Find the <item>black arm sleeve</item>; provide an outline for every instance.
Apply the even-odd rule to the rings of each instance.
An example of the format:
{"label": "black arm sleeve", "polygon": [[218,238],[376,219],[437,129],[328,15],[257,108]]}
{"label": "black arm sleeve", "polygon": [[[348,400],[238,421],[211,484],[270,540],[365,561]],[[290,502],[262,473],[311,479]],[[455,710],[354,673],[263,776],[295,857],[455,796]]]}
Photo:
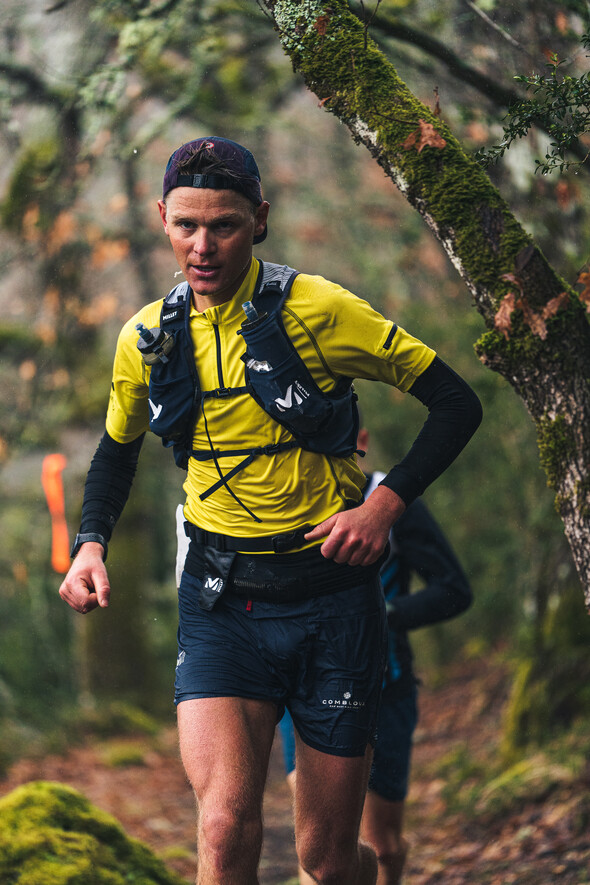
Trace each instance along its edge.
{"label": "black arm sleeve", "polygon": [[452,548],[437,522],[422,501],[418,500],[413,502],[394,526],[393,533],[405,571],[417,573],[425,582],[425,587],[414,593],[396,596],[394,603],[394,628],[404,630],[414,629],[449,619],[465,611],[472,603],[472,592],[467,578]]}
{"label": "black arm sleeve", "polygon": [[397,493],[407,506],[422,493],[453,462],[475,432],[481,421],[482,413],[480,401],[469,385],[436,356],[430,366],[416,379],[409,392],[428,408],[429,414],[419,434],[405,458],[388,473],[381,483]]}
{"label": "black arm sleeve", "polygon": [[145,433],[129,444],[119,444],[105,431],[93,458],[86,479],[82,511],[80,533],[97,532],[108,540],[128,498],[135,473]]}

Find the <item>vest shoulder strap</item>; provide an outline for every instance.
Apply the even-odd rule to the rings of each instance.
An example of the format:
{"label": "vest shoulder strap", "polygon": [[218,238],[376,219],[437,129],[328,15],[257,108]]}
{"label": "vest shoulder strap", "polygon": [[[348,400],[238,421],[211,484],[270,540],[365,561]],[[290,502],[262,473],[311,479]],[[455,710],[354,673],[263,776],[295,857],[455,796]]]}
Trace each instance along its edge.
{"label": "vest shoulder strap", "polygon": [[162,305],[160,319],[161,328],[162,327],[169,331],[182,327],[190,301],[189,297],[190,289],[188,283],[185,281],[172,289],[164,299]]}
{"label": "vest shoulder strap", "polygon": [[299,272],[288,265],[280,265],[261,261],[253,299],[254,304],[259,312],[264,310],[272,312],[276,310],[280,312],[281,308],[291,289],[294,280]]}

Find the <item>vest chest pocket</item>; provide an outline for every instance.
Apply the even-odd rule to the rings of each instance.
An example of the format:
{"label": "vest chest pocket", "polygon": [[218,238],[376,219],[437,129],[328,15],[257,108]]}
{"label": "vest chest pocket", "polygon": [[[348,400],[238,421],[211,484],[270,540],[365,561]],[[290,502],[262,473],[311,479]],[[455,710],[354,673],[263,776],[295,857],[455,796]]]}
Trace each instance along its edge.
{"label": "vest chest pocket", "polygon": [[246,366],[246,376],[257,402],[276,420],[285,426],[296,436],[300,434],[311,435],[320,432],[334,414],[332,405],[319,390],[309,371],[302,362],[279,322],[276,313],[267,316],[254,328],[242,332],[247,348],[242,358]]}
{"label": "vest chest pocket", "polygon": [[150,430],[159,436],[174,441],[182,439],[190,423],[195,405],[195,384],[193,376],[185,361],[180,358],[180,348],[175,348],[168,363],[158,363],[152,367],[149,385]]}

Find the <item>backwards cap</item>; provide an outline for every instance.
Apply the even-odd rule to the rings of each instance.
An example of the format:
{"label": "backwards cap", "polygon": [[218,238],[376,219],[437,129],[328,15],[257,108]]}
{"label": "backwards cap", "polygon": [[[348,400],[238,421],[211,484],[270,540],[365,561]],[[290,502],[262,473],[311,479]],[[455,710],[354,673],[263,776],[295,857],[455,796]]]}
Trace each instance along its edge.
{"label": "backwards cap", "polygon": [[[261,183],[259,169],[251,152],[234,141],[216,136],[209,136],[190,141],[178,148],[171,156],[166,167],[163,182],[163,199],[175,187],[187,187],[235,190],[245,196],[257,207],[262,203]],[[235,178],[222,173],[192,174],[178,171],[178,165],[184,161],[190,159],[202,146],[215,155],[223,163],[227,170],[240,177]],[[267,236],[266,226],[263,233],[253,239],[255,244],[262,242]]]}

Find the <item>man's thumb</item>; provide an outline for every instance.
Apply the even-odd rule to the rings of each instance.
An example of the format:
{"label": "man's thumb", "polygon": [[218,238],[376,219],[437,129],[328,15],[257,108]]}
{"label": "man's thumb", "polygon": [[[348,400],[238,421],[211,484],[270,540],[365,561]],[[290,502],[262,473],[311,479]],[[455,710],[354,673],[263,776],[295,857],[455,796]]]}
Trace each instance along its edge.
{"label": "man's thumb", "polygon": [[110,586],[107,581],[96,588],[96,594],[99,607],[108,607],[110,598]]}

